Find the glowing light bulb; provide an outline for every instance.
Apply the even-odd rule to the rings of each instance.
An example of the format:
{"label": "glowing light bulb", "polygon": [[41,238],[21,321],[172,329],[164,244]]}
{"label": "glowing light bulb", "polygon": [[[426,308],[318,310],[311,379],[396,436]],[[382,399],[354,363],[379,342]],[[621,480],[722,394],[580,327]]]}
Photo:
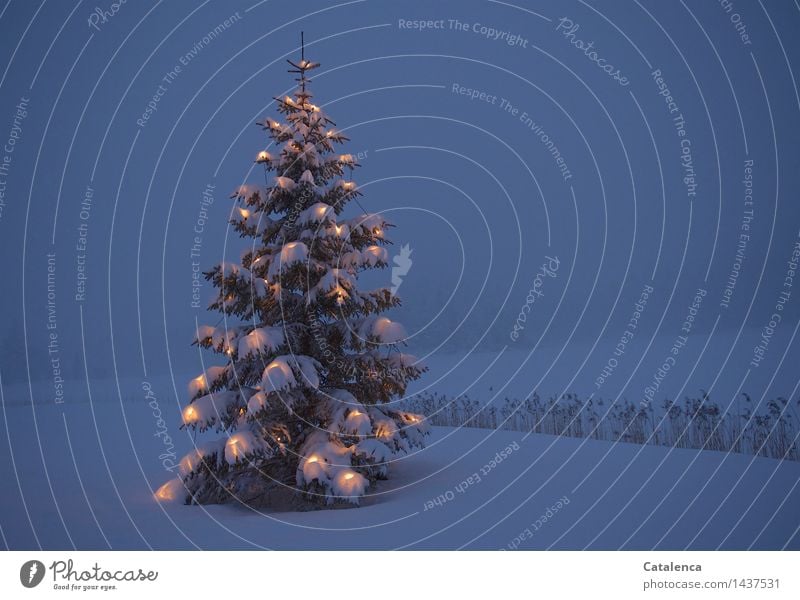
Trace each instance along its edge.
{"label": "glowing light bulb", "polygon": [[340,236],[343,230],[343,226],[336,225],[335,228],[335,229],[337,236]]}
{"label": "glowing light bulb", "polygon": [[319,458],[315,455],[311,455],[306,459],[306,463],[315,463],[319,461]]}
{"label": "glowing light bulb", "polygon": [[266,151],[262,151],[258,153],[257,158],[257,162],[261,163],[266,162],[269,160],[269,155]]}
{"label": "glowing light bulb", "polygon": [[193,406],[189,406],[185,408],[183,415],[184,417],[184,422],[189,423],[196,421],[198,418],[197,412]]}
{"label": "glowing light bulb", "polygon": [[174,485],[172,481],[166,483],[159,487],[155,494],[156,499],[164,501],[171,501],[175,499]]}
{"label": "glowing light bulb", "polygon": [[234,436],[228,440],[227,445],[231,453],[234,458],[238,458],[240,455],[240,450],[238,446],[238,441]]}
{"label": "glowing light bulb", "polygon": [[355,409],[350,411],[350,416],[360,416],[362,413],[359,411]]}
{"label": "glowing light bulb", "polygon": [[341,305],[345,302],[346,290],[340,286],[337,286],[333,292],[334,297],[335,296],[337,304]]}
{"label": "glowing light bulb", "polygon": [[250,215],[250,211],[246,209],[242,208],[240,208],[239,211],[243,219],[247,219]]}
{"label": "glowing light bulb", "polygon": [[351,480],[355,475],[355,473],[351,472],[347,472],[349,473],[344,474],[343,479],[347,480]]}

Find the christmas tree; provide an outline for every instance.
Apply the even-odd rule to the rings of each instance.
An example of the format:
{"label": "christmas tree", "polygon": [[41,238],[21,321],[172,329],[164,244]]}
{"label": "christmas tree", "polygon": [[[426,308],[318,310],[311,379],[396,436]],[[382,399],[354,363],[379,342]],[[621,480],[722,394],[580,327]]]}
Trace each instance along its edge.
{"label": "christmas tree", "polygon": [[255,159],[264,169],[267,186],[243,186],[231,196],[236,203],[231,224],[248,243],[239,263],[221,263],[204,274],[217,291],[208,309],[223,313],[220,326],[199,328],[195,343],[223,357],[223,365],[211,366],[189,383],[189,403],[183,411],[183,426],[200,433],[213,428],[225,435],[217,441],[197,445],[180,463],[180,478],[168,482],[156,492],[157,499],[181,499],[188,503],[240,502],[264,506],[289,491],[308,501],[326,504],[349,502],[356,504],[376,480],[386,477],[391,458],[421,446],[428,426],[421,416],[392,408],[392,401],[402,397],[408,384],[426,370],[415,357],[402,352],[406,336],[402,326],[382,315],[401,301],[386,288],[364,291],[358,288],[359,272],[388,266],[386,229],[392,225],[377,213],[343,218],[344,209],[361,194],[351,175],[358,165],[351,155],[336,153],[335,148],[348,140],[319,106],[312,103],[308,73],[320,65],[306,60],[303,49],[300,62],[288,61],[299,85],[293,95],[275,99],[282,120],[268,119],[260,124],[272,141]]}

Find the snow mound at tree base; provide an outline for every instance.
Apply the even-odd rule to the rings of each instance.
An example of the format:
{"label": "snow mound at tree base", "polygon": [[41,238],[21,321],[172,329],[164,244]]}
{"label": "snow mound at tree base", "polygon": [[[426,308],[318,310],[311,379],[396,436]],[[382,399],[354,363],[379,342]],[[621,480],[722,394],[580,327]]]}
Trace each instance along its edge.
{"label": "snow mound at tree base", "polygon": [[221,481],[221,485],[209,486],[193,498],[186,498],[186,502],[199,510],[199,505],[231,505],[263,512],[275,513],[298,512],[357,507],[352,503],[343,501],[332,503],[328,502],[325,496],[315,496],[305,493],[297,488],[294,482],[294,468],[287,468],[283,462],[272,460],[267,462],[260,468],[261,474],[249,472],[230,473],[230,479]]}
{"label": "snow mound at tree base", "polygon": [[283,483],[271,481],[263,477],[253,477],[248,481],[240,482],[240,486],[235,497],[229,496],[228,504],[241,504],[256,510],[274,513],[303,512],[336,508],[343,508],[354,507],[352,503],[328,505],[318,500],[309,498],[291,486]]}

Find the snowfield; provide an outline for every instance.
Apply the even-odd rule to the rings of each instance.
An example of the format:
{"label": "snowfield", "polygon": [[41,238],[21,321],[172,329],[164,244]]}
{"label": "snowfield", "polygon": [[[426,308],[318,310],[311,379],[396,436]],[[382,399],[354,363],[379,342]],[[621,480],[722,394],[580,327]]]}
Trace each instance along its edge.
{"label": "snowfield", "polygon": [[169,470],[191,447],[191,438],[177,427],[180,407],[163,399],[158,407],[162,421],[143,397],[75,403],[32,406],[10,401],[7,388],[3,401],[3,444],[9,459],[1,461],[0,522],[4,544],[11,549],[196,549],[393,549],[618,549],[757,549],[800,548],[800,464],[748,456],[640,446],[501,431],[435,428],[426,449],[392,464],[390,476],[359,508],[308,512],[260,513],[242,506],[190,506],[156,503],[152,491],[171,477]]}

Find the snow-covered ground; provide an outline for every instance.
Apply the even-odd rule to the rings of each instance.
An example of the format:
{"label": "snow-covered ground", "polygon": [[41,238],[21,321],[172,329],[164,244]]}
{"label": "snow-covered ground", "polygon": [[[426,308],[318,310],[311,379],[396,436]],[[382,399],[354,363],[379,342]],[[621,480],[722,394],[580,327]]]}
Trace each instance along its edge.
{"label": "snow-covered ground", "polygon": [[[436,428],[425,450],[394,463],[390,478],[361,508],[298,513],[260,514],[242,506],[206,506],[161,505],[154,501],[151,491],[170,476],[162,462],[170,450],[152,408],[141,398],[119,402],[116,396],[57,405],[11,403],[6,389],[1,430],[12,460],[0,461],[0,521],[4,543],[13,549],[192,548],[224,549],[433,548],[533,549],[630,548],[800,548],[800,464],[739,455],[681,450],[483,430]],[[179,407],[164,397],[160,406],[178,458],[192,442],[176,425]]]}

